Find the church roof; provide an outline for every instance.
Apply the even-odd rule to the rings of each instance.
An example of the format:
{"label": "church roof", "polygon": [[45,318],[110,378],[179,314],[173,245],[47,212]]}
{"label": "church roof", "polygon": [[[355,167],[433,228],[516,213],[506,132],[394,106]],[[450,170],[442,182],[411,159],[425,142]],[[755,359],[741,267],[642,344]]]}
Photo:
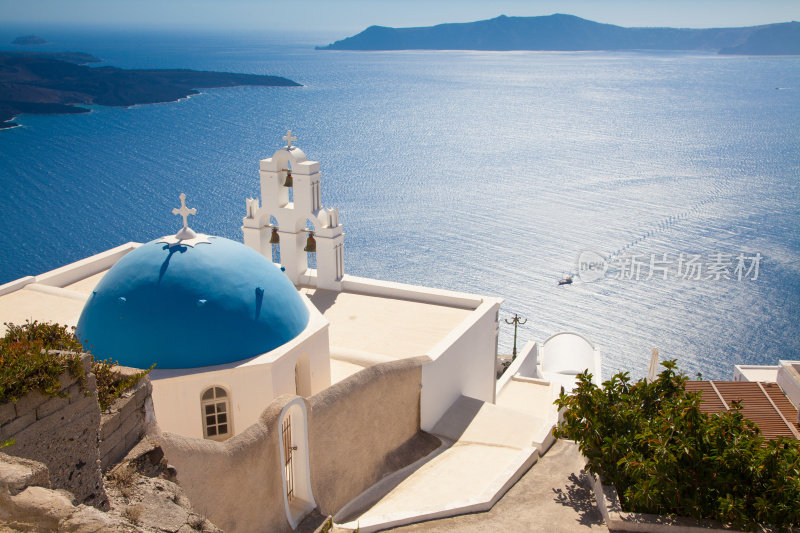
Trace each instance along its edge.
{"label": "church roof", "polygon": [[247,246],[224,238],[199,236],[192,245],[162,239],[145,244],[125,256],[110,269],[96,287],[81,313],[76,334],[98,359],[110,358],[126,366],[146,368],[155,363],[159,369],[193,368],[223,364],[250,358],[272,350],[295,338],[308,325],[309,313],[301,297],[293,285],[277,266]]}

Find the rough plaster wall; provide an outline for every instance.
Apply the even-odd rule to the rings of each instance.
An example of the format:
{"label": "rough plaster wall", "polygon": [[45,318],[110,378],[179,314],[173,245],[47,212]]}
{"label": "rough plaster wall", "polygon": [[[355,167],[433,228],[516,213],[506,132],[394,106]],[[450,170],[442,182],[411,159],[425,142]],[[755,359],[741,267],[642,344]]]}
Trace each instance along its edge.
{"label": "rough plaster wall", "polygon": [[419,409],[420,403],[421,365],[430,360],[426,356],[380,364],[367,368],[308,399],[310,407],[309,436],[311,475],[314,496],[322,514],[333,514],[355,497],[396,468],[391,457],[396,450],[415,436],[420,428]]}
{"label": "rough plaster wall", "polygon": [[279,445],[279,418],[281,410],[293,397],[286,395],[275,399],[265,410],[258,421],[243,432],[222,443],[154,431],[149,437],[161,445],[169,462],[178,470],[178,481],[188,496],[196,512],[204,515],[227,533],[287,532],[291,530],[287,520],[284,506]]}
{"label": "rough plaster wall", "polygon": [[69,398],[45,397],[37,392],[31,392],[17,402],[0,405],[0,410],[10,415],[13,408],[13,418],[0,421],[0,442],[12,437],[16,443],[3,449],[4,454],[40,461],[48,467],[52,488],[69,490],[79,502],[99,507],[106,505],[106,497],[103,486],[98,449],[98,432],[100,421],[100,412],[96,397],[96,387],[94,375],[89,372],[90,356],[84,356],[83,360],[87,378],[87,395],[81,390],[77,380],[66,374],[61,376],[62,391],[68,391]]}

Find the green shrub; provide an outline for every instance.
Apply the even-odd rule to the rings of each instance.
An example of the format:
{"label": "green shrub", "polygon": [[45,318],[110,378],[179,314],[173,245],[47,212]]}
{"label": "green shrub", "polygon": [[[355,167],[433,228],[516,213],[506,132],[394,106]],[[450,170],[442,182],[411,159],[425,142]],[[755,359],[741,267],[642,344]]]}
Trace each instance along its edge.
{"label": "green shrub", "polygon": [[[36,391],[46,396],[67,396],[61,389],[60,376],[67,372],[85,388],[85,376],[80,354],[86,350],[70,328],[58,324],[27,321],[20,326],[5,322],[7,332],[0,342],[0,403],[15,402],[31,391]],[[106,410],[121,393],[133,386],[153,368],[128,376],[123,376],[112,370],[116,363],[109,360],[92,360],[91,367],[96,378],[98,401],[102,410]]]}
{"label": "green shrub", "polygon": [[31,391],[37,391],[46,396],[66,396],[61,390],[59,376],[66,372],[84,384],[85,378],[81,358],[82,346],[66,326],[26,321],[24,325],[17,326],[6,322],[7,332],[0,342],[0,403],[15,402]]}
{"label": "green shrub", "polygon": [[137,384],[141,378],[148,374],[155,366],[155,364],[148,369],[128,376],[121,375],[112,369],[118,364],[110,359],[99,361],[96,360],[92,362],[92,371],[96,378],[98,397],[98,402],[102,411],[104,411],[109,408],[115,399],[119,398],[122,393]]}
{"label": "green shrub", "polygon": [[563,420],[555,431],[556,436],[575,440],[587,460],[587,469],[617,488],[623,508],[627,511],[717,520],[738,527],[755,530],[759,525],[784,529],[800,526],[800,442],[783,438],[772,441],[764,439],[755,425],[743,416],[739,404],[729,411],[708,415],[700,411],[701,394],[685,391],[686,376],[677,373],[675,361],[666,361],[659,377],[651,383],[641,380],[632,384],[627,373],[618,373],[600,387],[592,383],[590,374],[578,375],[578,388],[570,396],[562,393],[555,403],[560,408],[565,408]]}

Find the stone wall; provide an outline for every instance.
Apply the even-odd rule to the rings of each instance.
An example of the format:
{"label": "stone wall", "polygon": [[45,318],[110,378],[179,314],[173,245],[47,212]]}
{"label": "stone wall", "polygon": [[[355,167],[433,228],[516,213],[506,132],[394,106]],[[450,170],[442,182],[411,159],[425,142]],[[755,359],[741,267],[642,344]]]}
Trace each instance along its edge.
{"label": "stone wall", "polygon": [[66,373],[59,377],[62,392],[68,393],[66,397],[47,397],[37,392],[30,392],[18,401],[0,405],[0,443],[13,437],[15,443],[1,450],[9,455],[39,461],[47,466],[51,485],[55,489],[64,489],[72,493],[78,502],[102,508],[106,505],[106,495],[103,488],[102,473],[122,459],[145,434],[147,405],[152,401],[150,397],[152,387],[147,376],[115,401],[106,413],[101,414],[97,400],[95,376],[91,372],[91,356],[86,354],[82,356],[86,378],[85,389],[81,388],[79,380]]}
{"label": "stone wall", "polygon": [[148,409],[152,414],[152,385],[148,377],[144,377],[137,385],[125,392],[101,415],[99,437],[99,451],[102,471],[104,472],[124,458],[127,453],[144,437],[149,419],[147,415]]}
{"label": "stone wall", "polygon": [[365,369],[310,398],[309,443],[311,458],[311,479],[314,495],[322,514],[334,514],[351,500],[385,476],[413,461],[413,450],[404,450],[404,445],[411,442],[420,430],[420,388],[423,363],[430,361],[426,356],[380,364]]}
{"label": "stone wall", "polygon": [[13,438],[14,444],[3,449],[4,454],[40,461],[47,466],[52,487],[70,491],[79,502],[98,507],[105,505],[106,497],[103,487],[98,448],[98,430],[100,423],[100,412],[96,397],[96,388],[94,376],[90,371],[91,356],[83,355],[83,361],[87,379],[86,390],[82,390],[78,380],[66,373],[60,377],[61,389],[68,397],[46,397],[37,392],[30,392],[18,401],[0,405],[0,442]]}

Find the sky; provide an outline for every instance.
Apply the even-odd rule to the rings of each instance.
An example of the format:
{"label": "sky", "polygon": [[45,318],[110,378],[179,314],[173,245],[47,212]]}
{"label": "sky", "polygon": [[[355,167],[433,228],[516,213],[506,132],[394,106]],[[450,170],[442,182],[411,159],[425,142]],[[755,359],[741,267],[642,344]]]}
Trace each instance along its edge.
{"label": "sky", "polygon": [[454,0],[120,0],[0,0],[0,20],[5,24],[23,25],[34,30],[37,25],[61,24],[115,28],[133,27],[234,30],[336,31],[347,37],[371,25],[402,27],[433,25],[446,22],[466,22],[493,18],[501,14],[512,16],[534,16],[566,13],[597,21],[625,26],[714,27],[744,26],[800,20],[800,0]]}

